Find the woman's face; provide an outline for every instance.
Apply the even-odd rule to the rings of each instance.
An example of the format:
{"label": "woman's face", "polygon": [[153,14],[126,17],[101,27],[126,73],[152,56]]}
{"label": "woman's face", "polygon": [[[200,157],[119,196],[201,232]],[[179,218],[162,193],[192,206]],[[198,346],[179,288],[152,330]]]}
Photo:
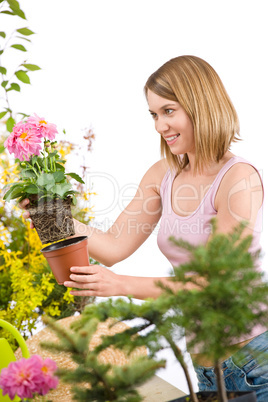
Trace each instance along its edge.
{"label": "woman's face", "polygon": [[163,137],[169,147],[171,152],[176,155],[194,153],[195,149],[194,132],[193,124],[185,111],[178,102],[172,101],[161,97],[148,89],[147,95],[147,99],[149,107],[149,110],[155,122],[156,131]]}

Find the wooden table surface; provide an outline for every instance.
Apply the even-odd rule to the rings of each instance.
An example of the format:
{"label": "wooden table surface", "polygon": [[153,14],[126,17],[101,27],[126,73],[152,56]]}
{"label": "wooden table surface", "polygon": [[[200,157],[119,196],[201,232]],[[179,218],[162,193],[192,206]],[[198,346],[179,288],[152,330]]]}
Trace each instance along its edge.
{"label": "wooden table surface", "polygon": [[152,379],[138,388],[140,394],[144,397],[143,402],[165,402],[184,396],[186,394],[159,377],[155,375]]}

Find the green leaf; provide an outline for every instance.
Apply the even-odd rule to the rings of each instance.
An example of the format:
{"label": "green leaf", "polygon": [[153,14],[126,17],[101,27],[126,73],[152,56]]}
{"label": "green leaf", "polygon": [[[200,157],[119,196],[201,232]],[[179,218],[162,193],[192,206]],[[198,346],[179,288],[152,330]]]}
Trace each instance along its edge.
{"label": "green leaf", "polygon": [[38,155],[33,155],[30,160],[32,166],[34,166],[34,165],[38,160],[39,159]]}
{"label": "green leaf", "polygon": [[2,119],[7,113],[7,111],[3,111],[5,112],[1,112],[0,115],[0,119]]}
{"label": "green leaf", "polygon": [[56,169],[59,170],[65,171],[65,167],[59,163],[56,163]]}
{"label": "green leaf", "polygon": [[57,150],[54,151],[50,153],[49,152],[49,156],[48,154],[49,158],[53,158],[52,157],[57,155],[58,151],[57,153]]}
{"label": "green leaf", "polygon": [[55,183],[58,183],[65,179],[65,176],[63,171],[57,171],[53,173],[53,178],[54,176]]}
{"label": "green leaf", "polygon": [[11,47],[16,49],[22,51],[26,52],[27,50],[23,45],[19,44],[13,44],[15,45],[11,45]]}
{"label": "green leaf", "polygon": [[1,85],[4,89],[8,83],[8,80],[4,80],[5,81],[2,81]]}
{"label": "green leaf", "polygon": [[6,75],[7,71],[8,70],[4,67],[0,66],[0,73]]}
{"label": "green leaf", "polygon": [[4,152],[5,148],[4,145],[0,145],[0,154]]}
{"label": "green leaf", "polygon": [[14,14],[19,16],[20,17],[24,19],[26,19],[24,12],[22,11],[19,4],[17,0],[7,0],[7,2],[8,2],[11,9],[14,13]]}
{"label": "green leaf", "polygon": [[6,33],[4,31],[0,31],[0,36],[4,38],[6,38]]}
{"label": "green leaf", "polygon": [[17,28],[17,32],[23,35],[28,36],[34,34],[36,34],[28,28],[26,27],[18,29]]}
{"label": "green leaf", "polygon": [[66,193],[72,188],[71,184],[67,183],[65,184],[56,184],[52,189],[52,191],[56,194],[57,194],[61,197],[63,197],[65,194]]}
{"label": "green leaf", "polygon": [[7,130],[8,132],[12,132],[13,128],[15,124],[15,121],[12,116],[10,116],[7,121],[6,124]]}
{"label": "green leaf", "polygon": [[75,196],[73,196],[72,199],[72,203],[75,207],[77,204],[77,200]]}
{"label": "green leaf", "polygon": [[32,194],[37,194],[39,191],[38,187],[34,184],[30,184],[30,185],[25,187],[24,190],[25,193]]}
{"label": "green leaf", "polygon": [[55,184],[55,182],[53,174],[49,173],[44,173],[38,177],[37,181],[37,185],[46,187],[45,186],[52,183]]}
{"label": "green leaf", "polygon": [[29,64],[25,63],[21,65],[23,66],[30,71],[33,71],[40,70],[42,69],[38,66],[34,64]]}
{"label": "green leaf", "polygon": [[22,40],[24,40],[30,43],[31,43],[31,40],[30,39],[23,36],[16,36],[16,38],[18,38]]}
{"label": "green leaf", "polygon": [[66,173],[66,174],[74,179],[80,183],[84,184],[84,182],[80,176],[78,174],[74,173]]}
{"label": "green leaf", "polygon": [[10,197],[12,193],[12,189],[9,189],[5,194],[3,198],[3,199],[8,202],[12,199]]}
{"label": "green leaf", "polygon": [[19,92],[20,92],[20,86],[16,83],[11,83],[10,87],[6,90],[8,91],[13,90],[15,90]]}
{"label": "green leaf", "polygon": [[16,113],[20,115],[24,118],[23,119],[27,117],[27,118],[31,115],[27,114],[26,114],[22,112],[20,112]]}
{"label": "green leaf", "polygon": [[7,10],[5,10],[3,11],[0,12],[1,13],[9,15],[15,15],[15,13]]}
{"label": "green leaf", "polygon": [[19,197],[24,189],[23,185],[19,184],[14,184],[6,193],[3,198],[5,201],[9,202],[11,200]]}
{"label": "green leaf", "polygon": [[22,70],[18,70],[20,71],[15,72],[16,77],[21,81],[24,83],[29,84],[30,84],[30,80],[26,72]]}
{"label": "green leaf", "polygon": [[24,178],[35,178],[36,176],[35,172],[29,169],[30,170],[25,170],[27,169],[23,170],[21,173],[21,176]]}

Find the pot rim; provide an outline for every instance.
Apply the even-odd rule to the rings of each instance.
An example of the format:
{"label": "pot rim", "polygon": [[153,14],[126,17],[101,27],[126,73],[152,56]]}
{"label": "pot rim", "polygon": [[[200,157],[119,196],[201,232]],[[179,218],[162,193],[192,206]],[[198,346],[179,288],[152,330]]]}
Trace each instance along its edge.
{"label": "pot rim", "polygon": [[74,245],[78,244],[87,239],[89,237],[87,236],[77,236],[79,237],[75,237],[60,241],[60,242],[53,243],[41,249],[41,252],[48,252],[57,251],[64,248]]}

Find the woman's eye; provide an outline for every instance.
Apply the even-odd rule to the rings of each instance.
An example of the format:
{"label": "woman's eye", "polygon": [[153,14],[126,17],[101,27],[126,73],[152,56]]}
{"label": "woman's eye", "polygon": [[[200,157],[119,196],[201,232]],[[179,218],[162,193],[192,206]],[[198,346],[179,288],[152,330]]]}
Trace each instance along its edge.
{"label": "woman's eye", "polygon": [[170,114],[173,112],[173,109],[165,109],[165,113],[169,115]]}
{"label": "woman's eye", "polygon": [[150,113],[153,119],[156,119],[157,115],[158,114],[152,112]]}

